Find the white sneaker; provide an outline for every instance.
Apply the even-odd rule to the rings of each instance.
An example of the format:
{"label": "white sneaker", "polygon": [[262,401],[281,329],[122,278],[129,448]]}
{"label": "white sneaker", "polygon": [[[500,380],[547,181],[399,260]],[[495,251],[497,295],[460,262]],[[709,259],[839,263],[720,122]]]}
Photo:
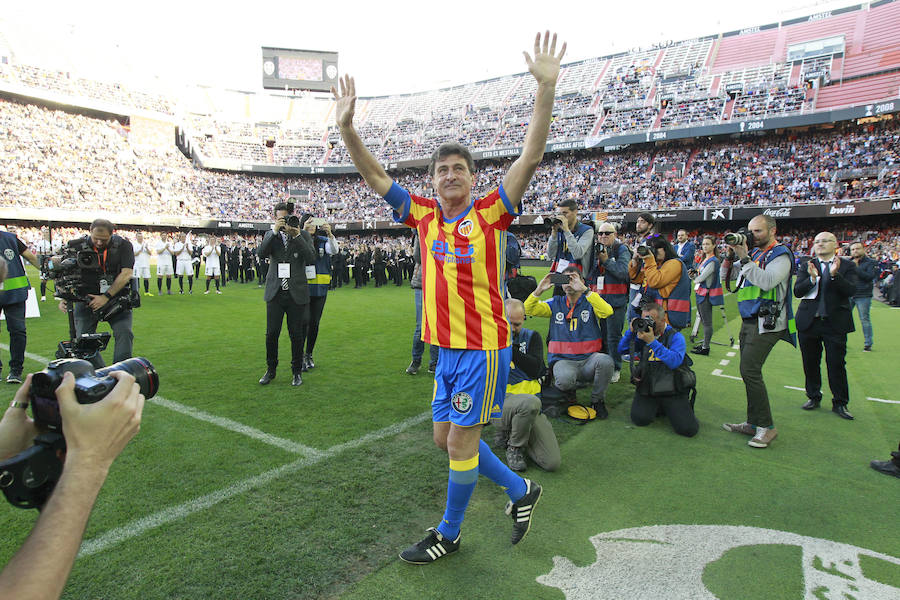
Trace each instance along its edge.
{"label": "white sneaker", "polygon": [[46,296],[41,296],[41,299],[39,299],[43,302],[46,301]]}
{"label": "white sneaker", "polygon": [[218,294],[222,294],[222,291],[218,290],[216,290],[217,295]]}
{"label": "white sneaker", "polygon": [[210,292],[211,291],[207,290],[203,293],[206,295],[208,295]]}
{"label": "white sneaker", "polygon": [[620,372],[619,370],[615,370],[610,381],[612,383],[616,383],[620,381]]}

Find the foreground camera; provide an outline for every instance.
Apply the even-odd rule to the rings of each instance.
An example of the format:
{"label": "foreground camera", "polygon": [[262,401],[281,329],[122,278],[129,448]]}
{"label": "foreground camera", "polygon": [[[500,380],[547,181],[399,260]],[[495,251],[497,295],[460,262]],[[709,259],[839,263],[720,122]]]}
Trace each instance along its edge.
{"label": "foreground camera", "polygon": [[75,396],[79,403],[84,404],[94,403],[104,398],[117,385],[117,380],[110,375],[113,371],[123,371],[132,375],[146,399],[153,397],[158,390],[159,382],[158,374],[148,359],[141,357],[135,357],[95,371],[93,365],[86,360],[68,358],[51,361],[45,370],[33,375],[30,393],[33,415],[37,426],[52,431],[59,431],[62,425],[55,390],[61,384],[64,373],[71,372],[75,379]]}
{"label": "foreground camera", "polygon": [[655,321],[650,317],[636,317],[632,322],[632,327],[633,331],[638,332],[649,332],[654,330],[655,326]]}
{"label": "foreground camera", "polygon": [[148,359],[139,357],[126,360],[96,371],[88,361],[79,359],[62,359],[51,361],[45,370],[33,375],[30,396],[33,417],[38,428],[44,431],[34,439],[34,445],[14,457],[0,463],[0,488],[10,504],[20,508],[42,508],[52,492],[61,475],[66,448],[65,440],[62,434],[62,424],[55,392],[66,372],[71,372],[75,378],[75,397],[80,404],[89,404],[102,400],[119,382],[109,374],[115,371],[124,371],[134,376],[145,399],[154,396],[158,390],[159,381],[158,374]]}
{"label": "foreground camera", "polygon": [[294,215],[290,215],[285,218],[285,223],[287,227],[298,228],[300,227],[300,221],[298,216]]}

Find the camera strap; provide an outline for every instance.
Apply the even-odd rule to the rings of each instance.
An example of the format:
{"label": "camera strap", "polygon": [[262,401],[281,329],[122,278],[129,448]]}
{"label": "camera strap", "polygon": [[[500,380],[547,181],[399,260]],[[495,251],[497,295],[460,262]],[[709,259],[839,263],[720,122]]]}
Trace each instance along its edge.
{"label": "camera strap", "polygon": [[102,255],[95,247],[95,252],[97,253],[98,259],[98,263],[103,274],[106,274],[106,268],[108,248],[104,248]]}

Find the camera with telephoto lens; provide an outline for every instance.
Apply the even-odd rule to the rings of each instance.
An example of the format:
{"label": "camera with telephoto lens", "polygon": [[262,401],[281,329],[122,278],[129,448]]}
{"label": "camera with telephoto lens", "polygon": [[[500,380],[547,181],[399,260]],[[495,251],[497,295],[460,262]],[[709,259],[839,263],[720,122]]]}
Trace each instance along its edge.
{"label": "camera with telephoto lens", "polygon": [[780,308],[773,302],[765,302],[761,304],[758,312],[758,316],[763,318],[763,328],[767,330],[771,330],[775,329],[777,320],[780,313]]}
{"label": "camera with telephoto lens", "polygon": [[655,330],[655,320],[651,317],[645,317],[641,316],[643,317],[638,317],[633,320],[631,325],[632,329],[635,333],[642,332],[649,332]]}
{"label": "camera with telephoto lens", "polygon": [[51,361],[45,370],[33,375],[29,397],[35,424],[41,432],[34,440],[34,445],[10,459],[0,462],[0,487],[10,504],[20,508],[42,508],[52,492],[61,474],[66,447],[58,401],[55,393],[66,372],[71,372],[75,379],[74,393],[77,401],[82,404],[90,404],[102,400],[119,382],[109,374],[115,371],[124,371],[132,375],[145,398],[151,398],[158,392],[159,378],[155,369],[147,358],[135,357],[96,371],[91,363],[85,360],[68,358]]}
{"label": "camera with telephoto lens", "polygon": [[754,239],[753,233],[746,228],[741,228],[736,232],[725,233],[724,240],[727,245],[733,246],[746,244],[748,247],[752,246]]}

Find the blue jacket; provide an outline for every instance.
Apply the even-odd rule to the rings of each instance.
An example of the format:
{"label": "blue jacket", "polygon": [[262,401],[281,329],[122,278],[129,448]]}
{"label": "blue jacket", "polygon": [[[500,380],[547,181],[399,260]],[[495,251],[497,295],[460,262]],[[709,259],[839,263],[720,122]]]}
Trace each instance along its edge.
{"label": "blue jacket", "polygon": [[879,268],[876,262],[867,256],[863,256],[856,269],[857,279],[856,289],[853,298],[866,297],[872,297],[874,281],[877,277],[879,272]]}
{"label": "blue jacket", "polygon": [[693,242],[689,240],[684,245],[678,253],[681,260],[689,270],[694,267],[695,246]]}

